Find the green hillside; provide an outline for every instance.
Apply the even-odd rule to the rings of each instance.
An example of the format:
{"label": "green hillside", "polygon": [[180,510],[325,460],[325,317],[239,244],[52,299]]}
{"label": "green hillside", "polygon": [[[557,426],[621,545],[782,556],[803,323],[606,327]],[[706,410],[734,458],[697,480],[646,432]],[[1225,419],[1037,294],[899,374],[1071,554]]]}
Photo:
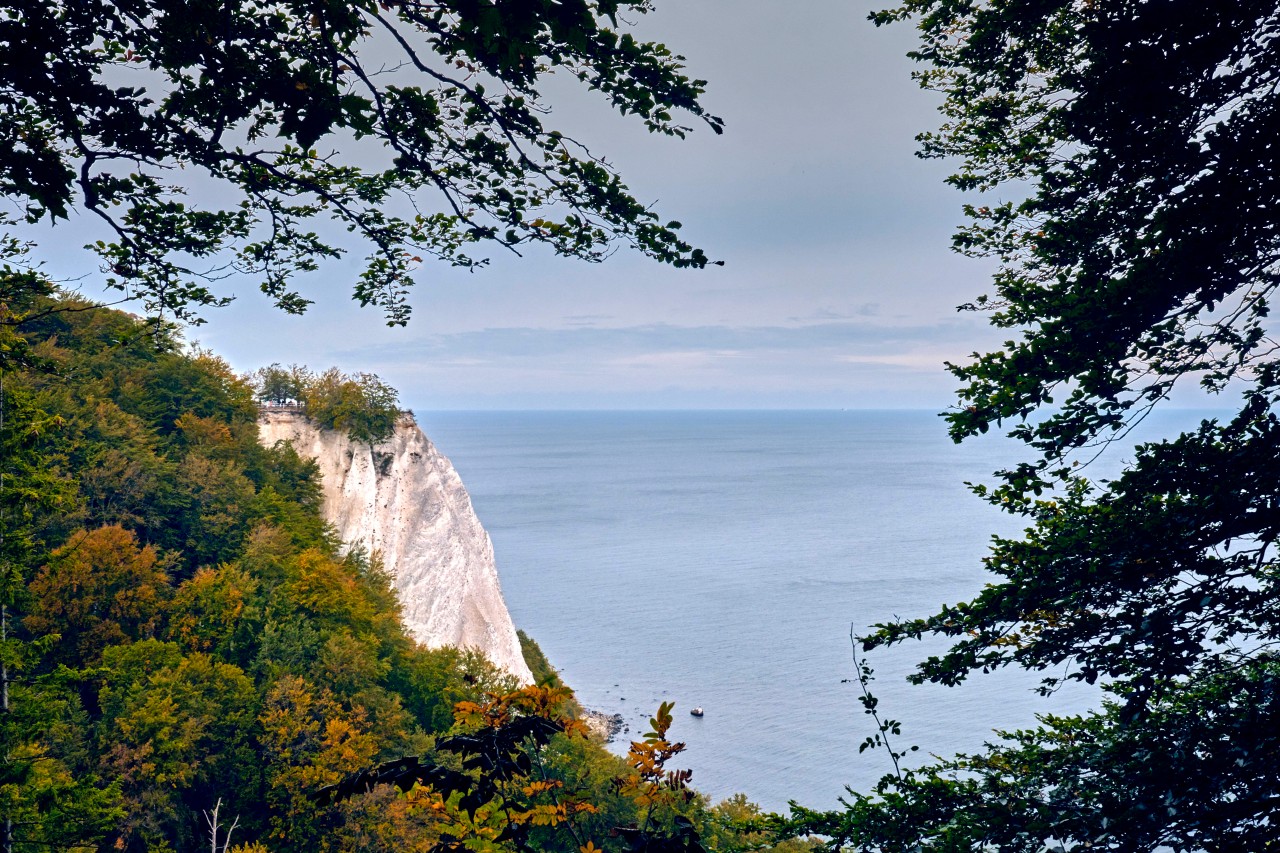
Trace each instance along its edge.
{"label": "green hillside", "polygon": [[[363,552],[345,553],[320,516],[317,467],[285,445],[265,449],[257,442],[255,389],[214,354],[186,346],[175,330],[50,292],[36,280],[10,281],[0,303],[3,422],[2,541],[8,691],[0,795],[15,850],[82,849],[141,851],[210,849],[212,825],[235,848],[260,851],[427,850],[440,843],[445,817],[386,784],[334,804],[316,804],[315,792],[355,772],[407,755],[433,756],[438,737],[466,731],[469,723],[454,723],[456,702],[473,709],[516,685],[477,654],[415,645],[400,625],[395,595],[377,561]],[[591,803],[574,821],[598,846],[624,848],[624,839],[603,830],[651,817],[634,772],[593,739],[558,735],[539,755],[541,777]],[[574,835],[532,821],[527,842],[539,849],[579,849]],[[669,808],[710,827],[702,799],[688,795]],[[541,694],[565,720],[572,715],[571,698],[554,690]]]}

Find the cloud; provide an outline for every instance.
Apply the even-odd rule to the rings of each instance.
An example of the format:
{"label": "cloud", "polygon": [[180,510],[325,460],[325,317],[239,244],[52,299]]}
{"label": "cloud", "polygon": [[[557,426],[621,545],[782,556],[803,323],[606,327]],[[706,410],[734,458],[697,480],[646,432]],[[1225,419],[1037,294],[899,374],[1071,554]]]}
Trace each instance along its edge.
{"label": "cloud", "polygon": [[616,327],[580,326],[565,328],[501,327],[425,336],[410,342],[364,346],[353,352],[367,358],[397,361],[405,359],[426,364],[438,364],[441,358],[474,362],[515,358],[582,356],[618,359],[649,355],[689,352],[730,354],[738,358],[784,353],[824,354],[834,359],[885,359],[922,349],[966,352],[974,347],[975,325],[965,322],[898,326],[845,320],[790,326],[677,325],[661,323]]}
{"label": "cloud", "polygon": [[784,15],[763,0],[666,4],[640,19],[645,32],[689,57],[690,72],[709,81],[706,107],[727,119],[725,135],[696,131],[686,141],[654,137],[569,79],[553,79],[548,94],[557,111],[547,121],[607,154],[642,202],[685,224],[684,236],[727,265],[698,271],[670,269],[626,250],[602,265],[573,263],[533,246],[519,258],[495,251],[492,264],[480,274],[427,265],[413,296],[415,315],[408,329],[386,329],[377,311],[353,311],[349,299],[354,260],[338,262],[302,285],[317,304],[304,319],[279,315],[249,282],[232,308],[211,314],[198,335],[243,370],[278,360],[377,372],[400,389],[406,402],[455,407],[724,407],[947,405],[955,383],[941,365],[1000,342],[978,317],[956,317],[953,307],[988,289],[993,264],[957,256],[948,249],[963,198],[943,183],[953,164],[915,158],[915,134],[937,125],[937,97],[918,90],[906,52],[916,45],[913,28],[875,28],[856,5],[838,0],[810,0],[802,14]]}
{"label": "cloud", "polygon": [[572,327],[585,326],[596,326],[614,319],[614,315],[604,314],[567,315],[564,319],[565,324]]}
{"label": "cloud", "polygon": [[841,312],[828,307],[823,307],[803,316],[792,316],[787,319],[794,322],[830,321],[847,320],[859,317],[877,317],[880,313],[881,307],[879,303],[867,302],[856,306],[851,312]]}
{"label": "cloud", "polygon": [[979,328],[970,321],[898,326],[862,320],[841,320],[794,325],[751,326],[650,324],[616,327],[581,326],[562,328],[505,327],[423,336],[402,344],[359,348],[360,359],[397,386],[408,402],[429,400],[432,406],[461,408],[492,405],[607,406],[628,398],[645,407],[686,406],[692,400],[706,405],[797,406],[945,406],[954,383],[942,363],[971,351]]}

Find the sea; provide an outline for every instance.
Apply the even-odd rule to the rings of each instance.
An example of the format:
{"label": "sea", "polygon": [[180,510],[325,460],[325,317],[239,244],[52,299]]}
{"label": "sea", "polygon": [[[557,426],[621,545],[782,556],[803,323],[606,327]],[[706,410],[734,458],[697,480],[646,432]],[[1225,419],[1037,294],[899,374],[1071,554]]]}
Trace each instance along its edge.
{"label": "sea", "polygon": [[[980,562],[994,534],[1016,534],[1023,525],[972,495],[965,483],[989,481],[991,472],[1024,457],[1022,447],[996,434],[954,445],[937,415],[929,411],[841,411],[517,412],[419,412],[422,427],[459,472],[494,546],[504,594],[515,624],[534,638],[586,707],[623,717],[625,729],[611,747],[620,752],[645,733],[660,702],[675,703],[673,736],[688,745],[674,765],[693,770],[693,785],[716,801],[740,791],[767,810],[785,810],[791,800],[810,808],[834,808],[848,790],[866,791],[892,767],[884,750],[858,748],[876,729],[859,702],[850,635],[889,619],[930,614],[943,604],[969,600],[991,581]],[[925,640],[870,654],[881,714],[902,724],[894,748],[918,747],[912,762],[979,749],[999,731],[1032,726],[1038,714],[1082,711],[1098,702],[1095,689],[1073,686],[1045,699],[1034,691],[1040,676],[1011,670],[975,676],[962,687],[914,686],[905,681],[917,661],[945,646]]]}

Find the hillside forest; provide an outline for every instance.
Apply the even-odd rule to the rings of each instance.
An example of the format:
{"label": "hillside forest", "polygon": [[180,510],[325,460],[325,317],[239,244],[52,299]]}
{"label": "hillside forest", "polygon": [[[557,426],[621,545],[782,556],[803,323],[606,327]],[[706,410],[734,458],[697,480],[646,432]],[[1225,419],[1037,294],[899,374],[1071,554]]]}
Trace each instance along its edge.
{"label": "hillside forest", "polygon": [[[744,838],[720,818],[755,813],[742,798],[713,809],[662,764],[680,750],[656,735],[660,753],[618,759],[580,721],[581,710],[531,640],[525,643],[540,685],[523,689],[476,652],[419,646],[404,633],[394,593],[374,554],[344,549],[319,514],[320,488],[315,465],[287,444],[260,446],[256,423],[263,386],[236,374],[215,354],[185,345],[178,330],[53,292],[38,279],[8,280],[1,307],[2,329],[3,577],[6,713],[0,714],[0,798],[7,850],[236,850],[242,853],[438,849],[450,839],[482,832],[484,822],[523,824],[522,850],[630,849],[617,826],[698,836],[716,849],[732,849]],[[421,784],[407,797],[391,783],[327,798],[319,792],[349,777],[405,758],[453,772],[455,787],[480,776],[457,744],[518,718],[546,724],[511,739],[513,784],[502,791],[503,818],[458,805],[463,793],[432,799]]]}

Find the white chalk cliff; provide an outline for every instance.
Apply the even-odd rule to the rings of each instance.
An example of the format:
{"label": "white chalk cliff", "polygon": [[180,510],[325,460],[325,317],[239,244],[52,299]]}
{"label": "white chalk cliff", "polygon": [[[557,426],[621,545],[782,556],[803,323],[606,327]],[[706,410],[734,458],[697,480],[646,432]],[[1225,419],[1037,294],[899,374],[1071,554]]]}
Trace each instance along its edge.
{"label": "white chalk cliff", "polygon": [[410,416],[402,417],[390,439],[375,445],[350,440],[345,434],[320,428],[299,411],[263,408],[259,421],[259,440],[268,447],[281,440],[291,441],[298,454],[316,459],[321,472],[324,497],[323,514],[349,546],[359,543],[379,552],[397,588],[405,625],[413,637],[427,646],[476,647],[494,663],[530,684],[533,679],[521,653],[518,637],[502,596],[491,542],[474,511],[468,494],[449,460],[437,451]]}

